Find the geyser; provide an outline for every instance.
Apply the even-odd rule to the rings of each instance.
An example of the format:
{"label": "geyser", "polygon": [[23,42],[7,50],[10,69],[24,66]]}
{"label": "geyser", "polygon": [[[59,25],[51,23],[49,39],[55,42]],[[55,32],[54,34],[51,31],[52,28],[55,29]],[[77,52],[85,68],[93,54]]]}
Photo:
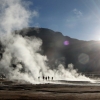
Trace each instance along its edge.
{"label": "geyser", "polygon": [[[30,20],[31,18],[33,21],[34,17],[38,16],[38,12],[34,10],[33,12],[29,11],[28,7],[29,5],[30,3],[26,3],[22,0],[1,0],[0,3],[0,14],[1,12],[0,19],[0,40],[4,50],[2,58],[0,62],[0,70],[4,73],[5,73],[7,78],[13,80],[28,81],[26,82],[34,83],[32,84],[43,82],[42,77],[48,77],[49,75],[50,79],[52,76],[54,80],[71,80],[91,81],[91,80],[83,75],[77,73],[77,72],[74,68],[73,70],[73,65],[71,64],[68,65],[68,69],[65,69],[63,65],[61,64],[59,64],[57,68],[53,69],[50,68],[50,66],[48,66],[46,62],[48,61],[47,57],[42,55],[39,53],[37,52],[41,51],[42,40],[38,38],[32,37],[24,37],[18,34],[16,34],[15,35],[14,30],[18,30],[23,28],[29,26]],[[70,42],[66,42],[65,45],[68,45],[69,43]],[[37,78],[41,77],[41,81]],[[29,4],[27,5],[25,4]]]}
{"label": "geyser", "polygon": [[[8,37],[10,38],[5,39],[2,42],[5,48],[5,52],[3,53],[3,57],[0,62],[1,69],[5,68],[4,69],[3,71],[7,74],[9,79],[13,79],[23,81],[21,80],[27,81],[32,83],[36,83],[40,82],[40,80],[38,80],[38,77],[40,77],[42,82],[42,77],[48,77],[49,75],[50,79],[52,76],[54,80],[65,80],[86,81],[90,81],[90,79],[82,75],[77,73],[77,71],[73,69],[73,65],[71,64],[68,65],[68,69],[65,69],[63,65],[61,64],[59,64],[57,68],[53,69],[50,68],[50,66],[48,66],[46,62],[48,61],[46,56],[44,56],[37,52],[41,51],[41,49],[42,41],[40,39],[33,37],[32,38],[28,37],[22,37],[21,35],[15,34],[13,34]],[[14,64],[15,66],[15,67],[13,66]]]}

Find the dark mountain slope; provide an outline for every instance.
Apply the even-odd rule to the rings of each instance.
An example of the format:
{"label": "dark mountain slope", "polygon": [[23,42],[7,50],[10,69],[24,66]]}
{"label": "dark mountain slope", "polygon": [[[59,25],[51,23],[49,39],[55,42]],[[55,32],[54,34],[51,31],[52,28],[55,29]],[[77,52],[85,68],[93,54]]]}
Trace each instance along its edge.
{"label": "dark mountain slope", "polygon": [[35,36],[41,38],[43,42],[42,48],[43,50],[42,54],[47,56],[49,60],[49,64],[50,64],[52,68],[56,66],[54,65],[56,60],[60,61],[58,62],[63,62],[65,61],[66,68],[69,63],[73,63],[75,68],[77,68],[79,71],[84,72],[89,72],[100,71],[100,43],[97,41],[84,41],[71,38],[67,36],[63,36],[62,33],[58,32],[55,32],[52,30],[44,28],[25,28],[27,29],[23,29],[19,31],[16,31],[15,30],[16,34],[21,34],[23,36],[30,36],[28,37]]}

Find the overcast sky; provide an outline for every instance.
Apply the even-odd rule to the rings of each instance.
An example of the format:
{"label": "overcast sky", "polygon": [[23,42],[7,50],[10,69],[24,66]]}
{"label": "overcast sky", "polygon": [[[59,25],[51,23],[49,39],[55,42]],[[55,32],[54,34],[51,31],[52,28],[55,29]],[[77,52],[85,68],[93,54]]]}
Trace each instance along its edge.
{"label": "overcast sky", "polygon": [[33,6],[32,4],[29,9],[31,10],[35,10],[34,9],[38,12],[38,17],[34,19],[34,24],[31,23],[30,26],[37,26],[39,27],[52,29],[52,30],[61,32],[63,35],[73,37],[71,38],[76,38],[82,40],[100,40],[100,0],[28,0],[32,2],[33,2]]}

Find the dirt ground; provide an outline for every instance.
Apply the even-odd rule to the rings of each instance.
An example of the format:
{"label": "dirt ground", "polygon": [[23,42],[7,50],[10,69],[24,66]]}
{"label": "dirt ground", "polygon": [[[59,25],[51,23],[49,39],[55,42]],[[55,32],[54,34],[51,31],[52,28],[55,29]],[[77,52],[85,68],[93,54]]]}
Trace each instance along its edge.
{"label": "dirt ground", "polygon": [[12,84],[12,82],[10,81],[4,81],[4,83],[1,82],[0,87],[0,100],[100,100],[100,86],[79,86],[71,85],[55,84],[39,84],[35,85],[29,84]]}

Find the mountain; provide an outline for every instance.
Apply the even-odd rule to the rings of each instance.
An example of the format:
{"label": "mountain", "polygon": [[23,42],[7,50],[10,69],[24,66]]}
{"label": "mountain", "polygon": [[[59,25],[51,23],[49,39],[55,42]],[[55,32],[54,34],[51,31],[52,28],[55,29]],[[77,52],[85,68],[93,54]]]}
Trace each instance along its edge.
{"label": "mountain", "polygon": [[18,31],[17,29],[15,32],[17,34],[19,34],[23,36],[30,36],[28,37],[34,36],[39,38],[42,39],[43,43],[41,47],[43,51],[42,50],[41,54],[46,55],[47,55],[47,56],[49,60],[49,65],[53,68],[57,66],[56,62],[65,64],[66,68],[69,63],[70,63],[74,64],[74,68],[78,69],[81,72],[93,72],[100,71],[100,42],[98,41],[85,41],[72,38],[71,38],[67,36],[62,36],[64,35],[60,32],[56,32],[52,30],[44,28],[33,28],[35,27],[31,28],[32,27],[28,28],[25,28],[21,30]]}

